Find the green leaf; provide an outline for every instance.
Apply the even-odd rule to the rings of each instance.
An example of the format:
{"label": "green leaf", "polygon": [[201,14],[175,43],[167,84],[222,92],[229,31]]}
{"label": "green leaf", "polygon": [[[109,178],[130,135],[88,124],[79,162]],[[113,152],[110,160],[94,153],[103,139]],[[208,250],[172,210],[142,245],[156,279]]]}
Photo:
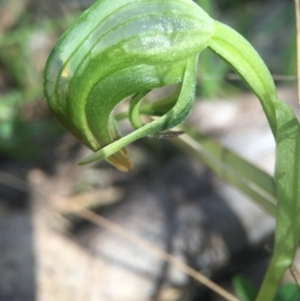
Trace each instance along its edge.
{"label": "green leaf", "polygon": [[300,299],[300,290],[298,285],[294,283],[287,283],[283,285],[280,288],[274,301],[299,301]]}
{"label": "green leaf", "polygon": [[255,285],[246,278],[241,276],[235,276],[232,281],[234,289],[238,297],[241,301],[254,301],[258,293],[258,289],[254,286]]}
{"label": "green leaf", "polygon": [[258,203],[262,208],[272,215],[276,215],[276,202],[275,185],[274,180],[271,176],[232,151],[228,149],[212,138],[203,134],[187,125],[179,127],[187,134],[182,136],[172,141],[181,148],[197,157],[203,162],[216,174],[226,181],[231,184],[250,197],[254,201]]}

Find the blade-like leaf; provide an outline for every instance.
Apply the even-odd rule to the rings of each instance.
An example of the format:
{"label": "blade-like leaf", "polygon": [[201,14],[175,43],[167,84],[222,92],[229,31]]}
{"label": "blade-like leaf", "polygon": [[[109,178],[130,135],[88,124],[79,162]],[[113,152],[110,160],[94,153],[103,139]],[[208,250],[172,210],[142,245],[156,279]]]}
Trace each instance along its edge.
{"label": "blade-like leaf", "polygon": [[287,283],[283,285],[280,288],[274,301],[299,301],[300,299],[300,290],[298,285],[294,283]]}
{"label": "blade-like leaf", "polygon": [[254,286],[255,285],[246,278],[241,276],[235,276],[232,281],[234,289],[238,296],[241,301],[255,301],[255,299],[258,293],[258,289]]}
{"label": "blade-like leaf", "polygon": [[191,153],[203,162],[215,173],[223,179],[237,188],[247,195],[253,200],[258,203],[261,207],[272,215],[276,215],[276,208],[275,204],[276,200],[275,193],[275,186],[273,178],[265,172],[260,169],[230,150],[226,148],[218,142],[210,137],[202,134],[194,130],[189,126],[185,125],[180,127],[186,134],[181,136],[174,141],[179,147]]}

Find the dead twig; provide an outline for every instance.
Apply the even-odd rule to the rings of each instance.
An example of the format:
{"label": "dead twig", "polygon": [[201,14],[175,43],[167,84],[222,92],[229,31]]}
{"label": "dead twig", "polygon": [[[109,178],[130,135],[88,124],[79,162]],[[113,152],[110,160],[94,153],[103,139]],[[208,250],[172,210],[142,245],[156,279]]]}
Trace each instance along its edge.
{"label": "dead twig", "polygon": [[168,253],[163,251],[147,241],[136,235],[128,231],[120,226],[97,214],[91,211],[86,209],[79,205],[74,203],[69,203],[65,205],[68,206],[68,210],[72,210],[73,213],[94,224],[104,227],[110,231],[117,234],[130,241],[140,246],[176,267],[194,279],[212,290],[224,298],[229,301],[238,301],[239,299],[228,292],[205,276],[199,272],[193,269],[184,263]]}
{"label": "dead twig", "polygon": [[300,288],[300,273],[296,266],[293,263],[289,268],[289,270],[291,274],[299,288]]}

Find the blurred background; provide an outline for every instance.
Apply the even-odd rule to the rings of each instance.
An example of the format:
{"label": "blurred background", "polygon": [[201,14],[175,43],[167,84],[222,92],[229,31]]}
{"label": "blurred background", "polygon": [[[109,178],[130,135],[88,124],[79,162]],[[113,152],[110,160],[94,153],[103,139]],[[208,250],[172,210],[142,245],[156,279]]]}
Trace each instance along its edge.
{"label": "blurred background", "polygon": [[[137,245],[103,228],[97,227],[60,207],[61,203],[75,202],[100,214],[175,256],[232,290],[231,279],[240,274],[245,275],[259,286],[270,254],[263,246],[271,246],[274,221],[244,196],[215,177],[198,161],[168,140],[142,139],[129,148],[136,168],[125,175],[103,162],[81,168],[76,164],[89,152],[64,130],[50,114],[43,93],[43,70],[47,57],[59,37],[78,16],[95,1],[89,0],[0,0],[0,297],[0,301],[89,300],[143,301],[150,300],[173,301],[222,300],[184,274]],[[207,49],[199,58],[197,101],[189,122],[198,130],[210,134],[267,171],[272,172],[274,157],[274,143],[257,100],[227,65]],[[262,57],[272,73],[281,97],[296,107],[296,50],[294,8],[292,1],[270,0],[197,0],[199,4],[213,17],[231,26],[247,38]]]}

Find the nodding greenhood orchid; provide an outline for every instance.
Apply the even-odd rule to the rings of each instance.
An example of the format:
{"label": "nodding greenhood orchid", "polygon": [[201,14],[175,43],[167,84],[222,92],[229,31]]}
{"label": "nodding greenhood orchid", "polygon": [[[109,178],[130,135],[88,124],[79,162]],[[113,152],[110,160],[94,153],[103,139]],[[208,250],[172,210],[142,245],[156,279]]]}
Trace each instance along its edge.
{"label": "nodding greenhood orchid", "polygon": [[[250,77],[269,77],[268,72],[256,53],[248,43],[232,29],[214,20],[196,4],[190,0],[98,0],[63,34],[50,55],[45,70],[44,90],[50,108],[54,115],[75,137],[96,152],[81,162],[83,164],[105,159],[118,168],[126,172],[132,165],[125,149],[126,145],[145,136],[155,136],[183,122],[189,114],[193,104],[196,81],[197,59],[200,52],[209,46],[230,63],[246,80],[258,95],[265,88],[275,91],[272,79],[268,79],[268,87],[259,87]],[[174,102],[152,122],[143,124],[139,118],[140,113],[140,103],[148,92],[155,88],[178,84],[179,88],[173,96]],[[133,96],[128,116],[135,130],[124,137],[120,137],[117,124],[113,114],[115,106],[129,96]],[[272,105],[267,102],[263,105],[266,110],[273,111]],[[243,60],[236,64],[236,51]],[[254,60],[258,60],[259,70],[255,70]],[[161,107],[167,101],[164,99],[159,102]]]}
{"label": "nodding greenhood orchid", "polygon": [[[77,21],[60,39],[49,58],[46,69],[45,82],[45,91],[51,110],[60,122],[83,143],[95,151],[102,149],[108,161],[122,170],[126,170],[132,166],[123,146],[139,138],[172,128],[184,121],[192,108],[195,87],[197,56],[203,49],[207,47],[214,31],[214,22],[201,8],[191,1],[169,1],[103,0],[97,2],[80,17]],[[171,110],[157,120],[145,125],[135,123],[139,103],[148,92],[154,88],[176,84],[181,83],[181,90],[177,102]],[[120,138],[112,112],[117,104],[130,95],[136,95],[131,111],[132,122],[136,130],[124,138]]]}
{"label": "nodding greenhood orchid", "polygon": [[[245,39],[230,27],[214,20],[191,0],[98,0],[64,33],[54,48],[46,65],[44,87],[46,97],[50,108],[56,118],[79,140],[96,152],[82,161],[83,164],[105,159],[124,172],[132,167],[124,146],[138,139],[147,136],[172,136],[167,130],[182,123],[186,119],[192,108],[196,82],[197,58],[200,52],[209,47],[235,70],[258,97],[260,101],[276,141],[276,153],[275,180],[277,204],[276,234],[274,254],[257,301],[272,301],[285,271],[292,263],[300,237],[300,223],[299,219],[300,207],[300,128],[298,120],[291,108],[278,98],[273,80],[266,66],[257,53]],[[116,119],[113,114],[114,109],[120,102],[129,96],[133,96],[127,115],[134,129],[131,133],[122,138],[119,133]],[[148,92],[155,88],[173,85],[178,84],[173,94],[150,105],[139,106]],[[140,114],[146,113],[148,107],[148,114],[157,115],[157,119],[145,124],[140,120]]]}

